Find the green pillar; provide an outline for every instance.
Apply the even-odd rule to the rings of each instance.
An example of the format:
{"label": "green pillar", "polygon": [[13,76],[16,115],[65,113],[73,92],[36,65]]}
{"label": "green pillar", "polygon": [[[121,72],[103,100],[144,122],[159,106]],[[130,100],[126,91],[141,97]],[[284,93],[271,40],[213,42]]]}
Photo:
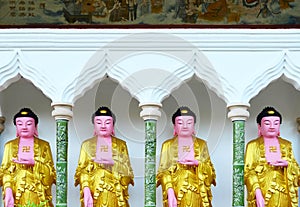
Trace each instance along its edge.
{"label": "green pillar", "polygon": [[67,162],[68,158],[67,154],[68,150],[68,120],[61,119],[57,119],[59,120],[56,120],[56,154],[57,157],[56,162],[56,171],[57,175],[56,186],[56,206],[59,207],[66,207],[67,205],[67,200],[68,178],[68,169]]}
{"label": "green pillar", "polygon": [[245,121],[233,121],[233,184],[232,189],[233,187],[232,207],[233,205],[235,207],[244,206],[244,158],[245,136]]}
{"label": "green pillar", "polygon": [[244,162],[245,140],[245,122],[249,115],[248,109],[250,105],[248,104],[233,104],[228,106],[229,111],[227,116],[232,120],[233,124],[233,163],[232,190],[233,188],[232,195],[232,207],[243,207],[244,205]]}
{"label": "green pillar", "polygon": [[145,147],[145,178],[144,182],[145,186],[145,207],[155,207],[156,205],[156,152],[156,120],[146,120],[145,123],[145,134],[146,132],[145,140],[146,138]]}
{"label": "green pillar", "polygon": [[144,119],[145,123],[145,175],[144,186],[145,184],[144,190],[145,198],[144,203],[144,207],[156,207],[156,128],[157,120],[161,115],[159,109],[161,106],[161,104],[150,103],[148,104],[139,104],[142,109],[140,116]]}
{"label": "green pillar", "polygon": [[68,131],[68,121],[72,118],[73,114],[72,109],[72,105],[65,103],[52,103],[53,109],[52,116],[55,117],[56,123],[56,207],[66,207],[68,206],[67,202],[68,188]]}

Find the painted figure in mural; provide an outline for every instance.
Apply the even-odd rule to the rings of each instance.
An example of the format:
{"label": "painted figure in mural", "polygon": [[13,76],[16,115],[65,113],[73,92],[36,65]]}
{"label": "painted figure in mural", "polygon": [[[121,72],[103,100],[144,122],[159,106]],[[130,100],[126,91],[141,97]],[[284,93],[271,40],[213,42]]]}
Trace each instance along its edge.
{"label": "painted figure in mural", "polygon": [[114,124],[116,120],[114,115],[108,107],[101,107],[92,115],[92,121],[94,125],[94,137],[91,138],[83,142],[77,167],[75,177],[75,187],[80,183],[81,206],[88,207],[129,207],[128,198],[129,200],[128,188],[129,184],[134,185],[134,179],[127,148],[126,142],[114,136]]}
{"label": "painted figure in mural", "polygon": [[172,115],[172,121],[174,125],[174,137],[164,142],[162,146],[160,158],[160,163],[157,176],[157,187],[161,185],[163,193],[163,207],[208,207],[212,206],[212,200],[211,185],[216,185],[216,176],[214,167],[211,161],[207,145],[205,141],[199,138],[195,137],[194,125],[196,121],[196,115],[187,107],[181,107]]}
{"label": "painted figure in mural", "polygon": [[257,119],[259,137],[251,141],[247,144],[245,156],[245,168],[244,172],[245,183],[248,193],[247,195],[248,207],[294,207],[298,206],[298,187],[300,183],[299,177],[300,173],[298,164],[294,157],[292,149],[292,143],[280,137],[280,125],[282,122],[282,116],[274,107],[266,107],[258,114]]}
{"label": "painted figure in mural", "polygon": [[122,9],[122,1],[120,0],[114,0],[113,8],[109,10],[109,21],[112,22],[117,22],[122,20],[121,7]]}
{"label": "painted figure in mural", "polygon": [[129,16],[129,20],[132,21],[136,19],[137,17],[137,7],[138,5],[136,0],[126,0],[126,2],[128,10]]}
{"label": "painted figure in mural", "polygon": [[13,120],[16,130],[17,138],[7,142],[5,145],[1,169],[3,173],[2,183],[5,207],[12,207],[20,205],[25,205],[29,201],[36,204],[45,203],[45,206],[53,206],[52,201],[51,186],[56,182],[56,174],[52,157],[51,149],[49,143],[37,137],[37,131],[38,117],[30,108],[23,108],[15,115]]}

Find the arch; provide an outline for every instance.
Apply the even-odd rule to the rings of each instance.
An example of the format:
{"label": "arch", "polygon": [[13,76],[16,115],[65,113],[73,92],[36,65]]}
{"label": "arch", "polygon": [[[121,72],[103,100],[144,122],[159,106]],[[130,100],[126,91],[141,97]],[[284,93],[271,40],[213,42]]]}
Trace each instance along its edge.
{"label": "arch", "polygon": [[101,81],[105,76],[107,72],[108,68],[110,68],[110,63],[107,51],[103,50],[100,50],[95,53],[75,79],[66,87],[62,93],[62,101],[66,102],[75,103],[79,98],[83,96],[85,92],[91,89],[99,80]]}
{"label": "arch", "polygon": [[[154,101],[159,103],[186,80],[190,78],[194,75],[203,80],[207,86],[215,92],[219,97],[227,102],[230,95],[234,91],[228,82],[215,71],[212,65],[203,53],[197,48],[188,42],[176,36],[162,33],[144,33],[130,35],[113,42],[98,50],[91,58],[78,76],[64,91],[62,96],[68,101],[73,103],[95,84],[107,75],[118,82],[126,90],[141,103],[150,102]],[[161,81],[154,80],[150,82],[148,74]],[[147,76],[143,78],[138,74],[142,73]],[[151,70],[158,73],[156,75],[150,72]],[[152,41],[144,41],[148,39]]]}
{"label": "arch", "polygon": [[0,66],[1,73],[0,74],[0,91],[4,90],[6,88],[12,83],[18,80],[22,77],[30,81],[45,94],[48,98],[53,99],[56,91],[54,86],[52,84],[43,73],[43,72],[29,65],[21,50],[16,50],[13,52],[15,52],[12,58],[8,62],[6,65]]}
{"label": "arch", "polygon": [[[203,81],[208,88],[215,92],[218,97],[219,97],[227,103],[229,103],[230,99],[235,92],[235,90],[233,86],[223,77],[215,70],[213,66],[204,55],[198,50],[197,49],[194,53],[191,65],[193,67],[195,75]],[[205,60],[201,62],[200,61],[200,60]]]}
{"label": "arch", "polygon": [[283,51],[282,56],[279,61],[259,74],[253,78],[253,80],[250,85],[246,87],[243,94],[242,99],[245,103],[247,103],[254,97],[263,89],[268,86],[271,82],[281,77],[286,81],[291,84],[298,90],[300,90],[300,66],[298,66],[294,63],[293,62],[290,57],[291,54],[287,51]]}

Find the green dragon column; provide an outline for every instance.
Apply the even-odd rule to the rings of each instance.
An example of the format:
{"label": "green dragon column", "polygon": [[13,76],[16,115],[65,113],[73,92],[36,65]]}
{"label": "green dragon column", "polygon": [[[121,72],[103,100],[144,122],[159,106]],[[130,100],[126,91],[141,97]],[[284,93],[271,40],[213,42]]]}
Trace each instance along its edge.
{"label": "green dragon column", "polygon": [[68,123],[70,119],[71,119],[73,115],[72,110],[72,105],[59,103],[57,104],[55,103],[51,105],[55,108],[54,109],[51,115],[55,117],[56,123],[56,158],[57,156],[56,163],[56,176],[57,174],[56,183],[56,207],[67,207],[67,199],[68,179],[68,167],[67,163],[68,157],[67,158],[68,150]]}
{"label": "green dragon column", "polygon": [[145,187],[144,191],[145,195],[144,206],[147,207],[155,207],[156,205],[156,128],[157,120],[161,115],[159,108],[162,106],[159,104],[144,104],[139,106],[142,108],[140,115],[144,120],[145,122],[145,179],[144,181]]}
{"label": "green dragon column", "polygon": [[233,188],[232,197],[232,207],[240,207],[244,206],[244,161],[245,139],[245,122],[249,115],[248,109],[249,105],[239,104],[237,105],[232,105],[228,106],[229,110],[228,116],[233,123],[233,177],[232,190]]}
{"label": "green dragon column", "polygon": [[68,138],[68,120],[61,119],[57,119],[59,120],[56,120],[56,153],[57,151],[56,168],[57,177],[56,184],[56,206],[60,206],[63,207],[67,206],[67,185],[68,181],[67,172],[68,174],[67,168],[68,168],[67,164]]}
{"label": "green dragon column", "polygon": [[232,203],[233,207],[244,206],[244,158],[245,136],[245,121],[233,121],[233,187],[233,192]]}

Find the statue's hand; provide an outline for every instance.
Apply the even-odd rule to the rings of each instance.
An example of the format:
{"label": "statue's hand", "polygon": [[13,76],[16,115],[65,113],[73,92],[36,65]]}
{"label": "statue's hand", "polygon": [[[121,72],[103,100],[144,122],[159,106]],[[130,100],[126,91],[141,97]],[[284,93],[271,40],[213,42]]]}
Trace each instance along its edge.
{"label": "statue's hand", "polygon": [[114,161],[109,159],[100,159],[94,158],[93,161],[100,164],[114,165]]}
{"label": "statue's hand", "polygon": [[173,188],[168,188],[167,192],[168,196],[168,206],[171,207],[177,207],[177,201]]}
{"label": "statue's hand", "polygon": [[19,164],[32,165],[34,165],[35,164],[35,160],[33,159],[27,159],[21,158],[19,159],[13,158],[12,161]]}
{"label": "statue's hand", "polygon": [[8,207],[14,207],[14,199],[13,195],[12,190],[11,188],[6,188],[5,191],[5,200],[4,198],[5,206]]}
{"label": "statue's hand", "polygon": [[265,207],[265,201],[261,191],[258,187],[255,191],[256,199],[256,206],[259,207]]}
{"label": "statue's hand", "polygon": [[178,160],[178,162],[181,164],[189,165],[193,165],[198,166],[199,162],[198,160],[191,160],[186,159],[182,160]]}
{"label": "statue's hand", "polygon": [[93,207],[93,200],[90,190],[90,188],[86,187],[83,189],[84,197],[84,207]]}
{"label": "statue's hand", "polygon": [[284,160],[278,160],[274,162],[269,162],[270,165],[275,166],[284,167],[288,166],[288,161]]}

